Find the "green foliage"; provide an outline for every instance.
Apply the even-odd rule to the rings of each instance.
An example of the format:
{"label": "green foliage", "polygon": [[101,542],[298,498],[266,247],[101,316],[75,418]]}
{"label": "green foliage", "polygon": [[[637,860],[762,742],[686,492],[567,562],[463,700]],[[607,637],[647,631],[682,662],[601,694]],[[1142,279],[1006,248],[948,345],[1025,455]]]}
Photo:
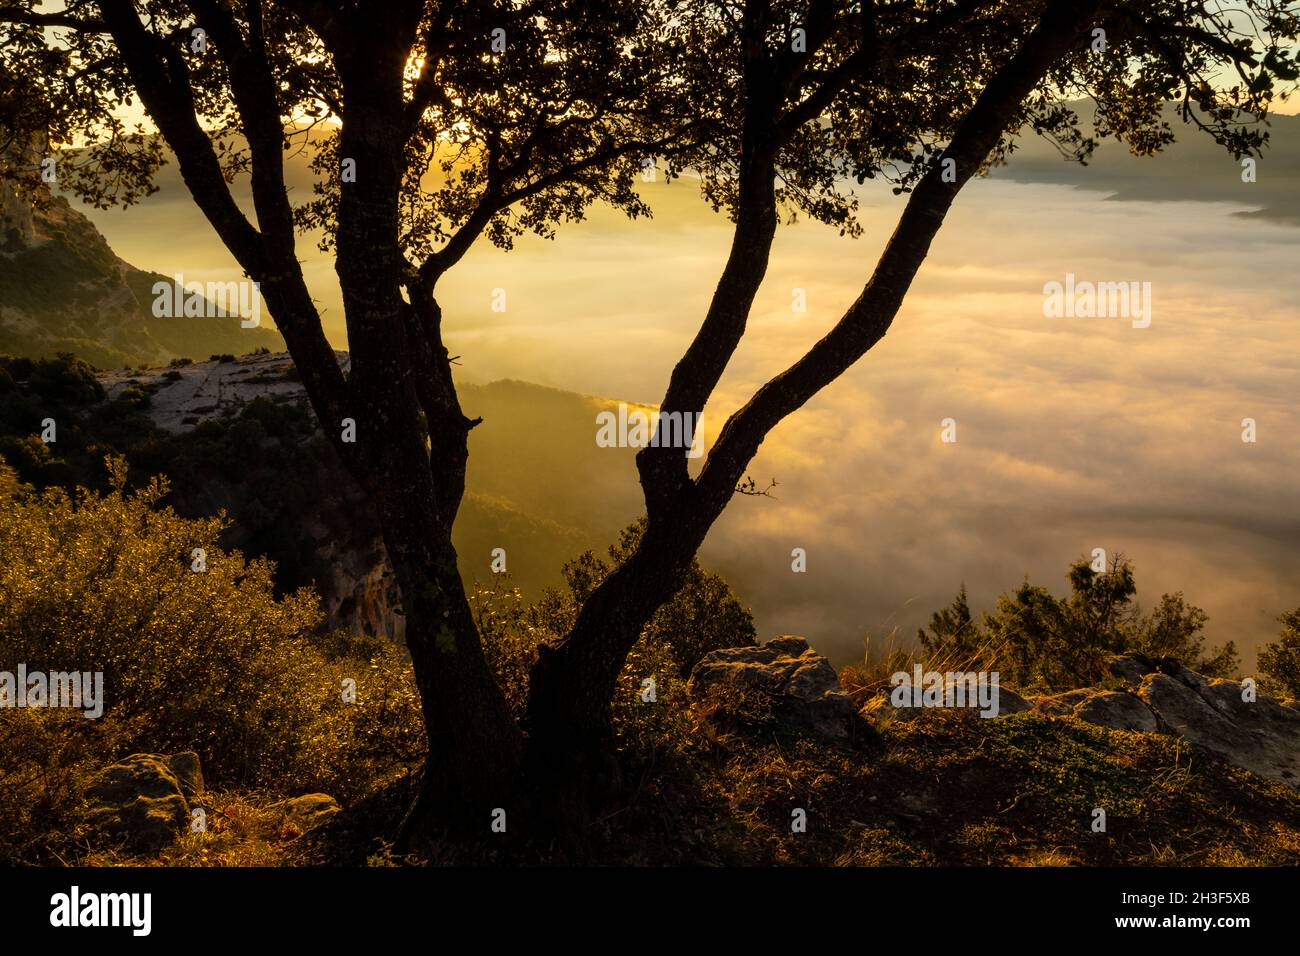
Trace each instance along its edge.
{"label": "green foliage", "polygon": [[1280,620],[1284,628],[1278,641],[1264,646],[1258,653],[1259,670],[1265,675],[1267,688],[1284,696],[1300,699],[1300,607],[1283,615]]}
{"label": "green foliage", "polygon": [[1204,630],[1208,617],[1201,608],[1188,604],[1181,592],[1163,595],[1155,609],[1145,617],[1135,603],[1136,589],[1132,564],[1121,556],[1106,571],[1096,571],[1085,558],[1074,562],[1069,568],[1070,594],[1063,598],[1027,581],[1013,592],[999,596],[995,610],[977,624],[970,612],[964,587],[950,606],[933,615],[929,629],[919,631],[919,641],[931,659],[941,659],[952,669],[970,668],[981,660],[998,669],[1008,683],[1027,689],[1063,690],[1094,684],[1104,676],[1104,662],[1109,655],[1129,653],[1176,659],[1209,676],[1228,676],[1238,668],[1239,659],[1233,642],[1206,652]]}
{"label": "green foliage", "polygon": [[[209,783],[284,791],[326,789],[346,799],[375,784],[375,766],[417,757],[423,740],[417,698],[407,662],[386,642],[314,636],[321,619],[315,595],[304,590],[276,599],[270,563],[223,551],[216,542],[225,518],[185,519],[158,505],[167,485],[157,479],[133,494],[125,490],[126,463],[110,461],[110,491],[104,495],[82,490],[71,496],[58,487],[39,492],[11,481],[0,483],[0,661],[25,663],[30,671],[103,671],[106,707],[102,723],[120,732],[101,743],[100,763],[133,752],[198,751]],[[357,682],[357,703],[343,701],[343,679]],[[206,571],[191,568],[195,548],[203,548]],[[23,771],[7,761],[0,777]]]}
{"label": "green foliage", "polygon": [[[667,741],[687,733],[685,683],[696,662],[710,650],[754,644],[755,634],[752,619],[721,578],[693,564],[681,589],[648,623],[621,670],[612,708],[616,733],[624,752],[644,758]],[[477,587],[471,595],[471,603],[490,664],[517,718],[526,711],[529,673],[537,657],[538,644],[558,642],[572,627],[579,608],[601,581],[634,551],[644,526],[643,520],[625,529],[605,560],[589,551],[563,566],[567,590],[548,589],[536,604],[526,605],[518,590],[498,584]],[[642,701],[648,677],[654,681],[655,702]]]}

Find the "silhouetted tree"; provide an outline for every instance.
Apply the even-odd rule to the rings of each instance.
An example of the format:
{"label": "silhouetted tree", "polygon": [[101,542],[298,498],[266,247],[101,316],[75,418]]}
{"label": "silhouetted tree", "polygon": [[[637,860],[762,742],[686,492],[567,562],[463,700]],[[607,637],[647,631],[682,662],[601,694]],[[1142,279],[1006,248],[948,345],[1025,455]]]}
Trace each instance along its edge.
{"label": "silhouetted tree", "polygon": [[963,588],[952,605],[934,615],[929,633],[921,632],[921,643],[934,659],[996,667],[1008,683],[1024,688],[1062,690],[1091,685],[1104,677],[1107,656],[1137,652],[1151,657],[1174,658],[1207,676],[1226,677],[1235,672],[1240,662],[1234,643],[1230,641],[1206,654],[1204,628],[1209,618],[1202,608],[1187,603],[1181,592],[1163,595],[1153,612],[1144,616],[1135,601],[1137,591],[1132,563],[1118,554],[1104,570],[1098,572],[1088,559],[1078,559],[1069,567],[1070,594],[1058,599],[1046,588],[1026,582],[1013,592],[999,596],[994,611],[985,615],[982,623],[973,622]]}
{"label": "silhouetted tree", "polygon": [[[291,352],[323,429],[376,508],[407,608],[407,634],[428,727],[430,755],[414,822],[432,805],[497,806],[521,778],[550,821],[576,826],[617,782],[609,704],[624,660],[647,622],[681,585],[705,536],[744,479],[747,466],[770,430],[855,364],[887,331],[960,188],[1031,129],[1080,159],[1093,148],[1064,101],[1084,95],[1096,101],[1099,130],[1149,154],[1171,139],[1160,107],[1177,98],[1185,116],[1237,155],[1258,149],[1276,78],[1292,80],[1296,17],[1278,0],[1245,0],[1231,18],[1179,0],[939,0],[882,4],[871,0],[349,0],[70,0],[50,11],[31,0],[0,1],[0,123],[21,141],[89,147],[66,154],[62,184],[94,202],[130,201],[146,191],[163,152],[148,129],[131,129],[122,109],[139,101],[175,157],[190,195],[260,291]],[[698,333],[673,372],[662,404],[665,412],[700,413],[742,338],[782,211],[815,217],[856,235],[856,201],[845,182],[885,176],[909,198],[862,293],[820,341],[730,416],[698,475],[691,476],[680,448],[647,448],[637,457],[648,520],[634,551],[591,592],[567,637],[541,654],[532,675],[525,737],[491,675],[457,569],[450,531],[463,494],[468,433],[442,337],[437,282],[480,237],[506,247],[524,230],[546,235],[599,199],[638,216],[646,210],[632,184],[644,157],[663,156],[666,175],[698,170],[706,197],[735,220],[732,248]],[[298,229],[319,226],[336,258],[352,359],[346,376],[327,341],[298,257]],[[317,196],[296,208],[285,186],[285,148],[310,150],[321,174]],[[256,224],[232,197],[228,176],[249,175]],[[33,176],[7,153],[10,176]],[[344,419],[355,421],[356,442],[342,440]]]}

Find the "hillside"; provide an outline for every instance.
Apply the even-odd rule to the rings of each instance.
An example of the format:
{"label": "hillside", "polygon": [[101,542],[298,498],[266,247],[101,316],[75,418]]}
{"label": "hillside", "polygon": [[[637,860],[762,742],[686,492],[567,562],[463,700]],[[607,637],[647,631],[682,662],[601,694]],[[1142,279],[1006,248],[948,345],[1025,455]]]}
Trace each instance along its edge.
{"label": "hillside", "polygon": [[[36,205],[23,200],[6,181],[0,188],[0,354],[33,357],[49,356],[66,350],[101,368],[163,364],[177,357],[204,358],[214,354],[250,352],[258,348],[283,349],[283,340],[270,326],[242,329],[239,316],[155,318],[152,308],[154,283],[173,279],[140,269],[118,258],[96,227],[62,197],[46,195]],[[186,276],[186,282],[212,277]]]}
{"label": "hillside", "polygon": [[[1158,159],[1133,155],[1113,141],[1102,144],[1084,167],[1064,160],[1053,146],[1038,136],[1025,136],[1006,166],[994,170],[991,176],[1025,182],[1060,184],[1109,194],[1107,198],[1119,200],[1227,202],[1254,207],[1237,215],[1281,224],[1300,225],[1300,167],[1293,158],[1300,147],[1300,116],[1275,115],[1269,119],[1269,144],[1257,160],[1253,182],[1242,181],[1243,166],[1208,136],[1184,125],[1169,108],[1165,119],[1177,138]],[[1081,114],[1086,122],[1088,111]]]}
{"label": "hillside", "polygon": [[[30,483],[104,487],[103,455],[111,451],[127,455],[134,484],[163,473],[173,483],[168,502],[182,514],[199,518],[225,509],[234,523],[222,543],[277,562],[277,584],[286,591],[308,583],[319,591],[329,624],[361,634],[403,635],[399,603],[373,511],[342,468],[319,429],[289,356],[283,353],[256,353],[197,362],[180,360],[168,367],[97,373],[56,362],[1,391],[0,452]],[[465,411],[485,420],[472,434],[467,492],[453,535],[466,581],[490,587],[497,579],[490,566],[494,549],[505,549],[509,584],[531,598],[559,582],[561,566],[586,550],[601,550],[638,516],[640,502],[632,449],[598,448],[592,439],[596,412],[612,403],[559,390],[509,381],[461,387]],[[58,444],[46,447],[30,438],[30,423],[49,413],[62,422]]]}

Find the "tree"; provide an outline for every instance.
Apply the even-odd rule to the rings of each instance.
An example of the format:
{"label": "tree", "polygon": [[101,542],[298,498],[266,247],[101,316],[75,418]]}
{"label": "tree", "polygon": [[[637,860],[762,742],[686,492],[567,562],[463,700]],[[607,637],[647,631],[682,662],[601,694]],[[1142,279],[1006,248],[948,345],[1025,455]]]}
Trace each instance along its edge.
{"label": "tree", "polygon": [[951,605],[932,614],[929,629],[918,629],[918,641],[931,661],[939,661],[955,670],[965,669],[976,662],[983,649],[981,642],[982,637],[979,625],[973,618],[970,612],[966,588],[963,584]]}
{"label": "tree", "polygon": [[[702,657],[713,650],[753,645],[757,636],[751,614],[739,601],[723,578],[702,568],[696,561],[692,561],[681,586],[670,600],[664,603],[643,627],[641,639],[649,644],[668,644],[680,678],[684,681]],[[548,588],[539,603],[539,608],[553,633],[566,635],[572,628],[578,611],[603,580],[634,553],[644,532],[646,522],[642,519],[622,531],[618,543],[608,549],[608,562],[589,550],[566,564],[562,570],[568,592]]]}
{"label": "tree", "polygon": [[964,587],[952,605],[934,615],[929,633],[921,632],[921,643],[932,656],[958,663],[991,659],[1005,679],[1025,688],[1068,689],[1094,684],[1105,676],[1105,661],[1109,655],[1133,653],[1178,660],[1207,676],[1226,677],[1235,672],[1240,662],[1234,643],[1229,641],[1205,655],[1203,630],[1209,618],[1202,608],[1187,603],[1182,593],[1164,594],[1155,609],[1145,617],[1134,602],[1136,587],[1132,563],[1118,554],[1104,571],[1095,570],[1088,558],[1077,560],[1069,567],[1070,595],[1057,599],[1048,589],[1026,582],[1012,593],[999,596],[994,612],[985,614],[982,626],[971,621]]}
{"label": "tree", "polygon": [[1258,654],[1259,669],[1280,692],[1292,698],[1300,698],[1300,608],[1283,615],[1280,620],[1284,628],[1278,641],[1264,646]]}
{"label": "tree", "polygon": [[1194,605],[1188,605],[1182,592],[1162,595],[1160,602],[1149,617],[1140,624],[1131,649],[1152,657],[1168,657],[1184,662],[1206,676],[1227,678],[1237,671],[1240,661],[1234,642],[1229,641],[1205,656],[1203,630],[1209,618],[1204,610]]}
{"label": "tree", "polygon": [[[1183,116],[1239,156],[1260,149],[1266,136],[1258,127],[1278,81],[1296,78],[1286,45],[1296,37],[1296,16],[1279,0],[1246,0],[1247,22],[1177,0],[944,0],[882,4],[869,0],[515,0],[354,0],[68,0],[56,11],[16,0],[0,3],[0,122],[24,142],[91,146],[71,154],[68,186],[96,202],[129,201],[145,190],[162,153],[147,129],[126,129],[120,108],[138,99],[176,159],[191,196],[260,291],[292,354],[322,427],[377,510],[406,607],[407,629],[431,750],[413,823],[434,806],[500,806],[520,773],[549,820],[576,827],[618,782],[609,706],[622,665],[646,623],[683,583],[703,538],[744,481],[747,466],[768,433],[862,357],[887,332],[949,208],[966,182],[1007,153],[1025,129],[1049,137],[1079,160],[1093,148],[1064,99],[1084,94],[1097,103],[1098,130],[1151,154],[1172,137],[1159,112],[1165,100],[1181,99]],[[541,653],[531,676],[527,721],[517,725],[491,675],[456,566],[450,531],[463,493],[469,421],[460,408],[442,335],[437,282],[481,236],[504,247],[525,229],[545,235],[599,198],[635,216],[647,211],[631,185],[645,158],[659,156],[668,176],[698,170],[706,197],[735,220],[731,251],[700,329],[671,376],[661,408],[671,416],[701,413],[741,339],[782,212],[808,214],[856,235],[856,200],[843,181],[885,177],[908,197],[899,222],[861,294],[820,342],[733,413],[697,475],[666,441],[637,456],[647,521],[635,549],[590,593],[567,636]],[[345,376],[328,344],[297,258],[297,226],[322,227],[342,288],[352,365]],[[296,209],[285,190],[285,147],[311,150],[321,177],[317,197]],[[249,175],[256,226],[233,199],[226,176]],[[355,443],[342,438],[345,419],[355,423]],[[13,175],[35,174],[10,157]]]}

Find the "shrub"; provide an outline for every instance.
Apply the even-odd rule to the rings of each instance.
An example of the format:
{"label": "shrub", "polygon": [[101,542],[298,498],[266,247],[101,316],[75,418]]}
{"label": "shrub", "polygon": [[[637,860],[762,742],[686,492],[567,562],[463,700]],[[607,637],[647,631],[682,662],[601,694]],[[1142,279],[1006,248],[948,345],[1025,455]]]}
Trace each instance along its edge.
{"label": "shrub", "polygon": [[[215,544],[225,518],[183,519],[159,505],[167,485],[158,479],[133,494],[125,491],[125,463],[119,458],[109,462],[111,491],[102,495],[80,489],[73,497],[57,487],[39,493],[11,482],[1,485],[0,559],[0,662],[25,663],[30,671],[103,671],[107,717],[127,728],[121,747],[127,751],[198,751],[209,783],[277,790],[327,788],[358,779],[351,765],[361,758],[373,763],[382,737],[391,736],[394,750],[409,753],[420,730],[409,666],[396,650],[369,645],[363,654],[343,638],[322,639],[314,633],[321,619],[316,596],[304,589],[277,600],[273,591],[271,563],[224,552]],[[357,704],[344,703],[341,682],[347,676],[357,682]],[[200,548],[203,565],[193,564]]]}
{"label": "shrub", "polygon": [[1095,571],[1084,558],[1069,567],[1070,594],[1058,599],[1045,588],[1026,582],[1013,592],[999,596],[995,610],[976,623],[970,611],[964,586],[950,606],[934,614],[929,627],[918,632],[919,643],[932,662],[942,661],[944,670],[997,668],[1005,680],[1023,688],[1061,690],[1090,685],[1104,678],[1106,657],[1113,654],[1139,653],[1154,657],[1174,658],[1210,677],[1230,676],[1240,662],[1232,641],[1206,652],[1204,630],[1208,617],[1201,608],[1188,604],[1181,592],[1163,595],[1152,613],[1144,616],[1134,601],[1136,593],[1133,565],[1119,556],[1106,571]]}
{"label": "shrub", "polygon": [[1258,653],[1259,670],[1265,675],[1268,689],[1282,696],[1300,699],[1300,608],[1283,615],[1280,620],[1284,627],[1279,640],[1264,646]]}
{"label": "shrub", "polygon": [[124,730],[113,717],[87,721],[78,710],[0,709],[0,861],[9,864],[37,865],[55,862],[50,850],[62,850],[77,840],[85,785],[95,769],[103,762],[104,754],[122,746]]}

